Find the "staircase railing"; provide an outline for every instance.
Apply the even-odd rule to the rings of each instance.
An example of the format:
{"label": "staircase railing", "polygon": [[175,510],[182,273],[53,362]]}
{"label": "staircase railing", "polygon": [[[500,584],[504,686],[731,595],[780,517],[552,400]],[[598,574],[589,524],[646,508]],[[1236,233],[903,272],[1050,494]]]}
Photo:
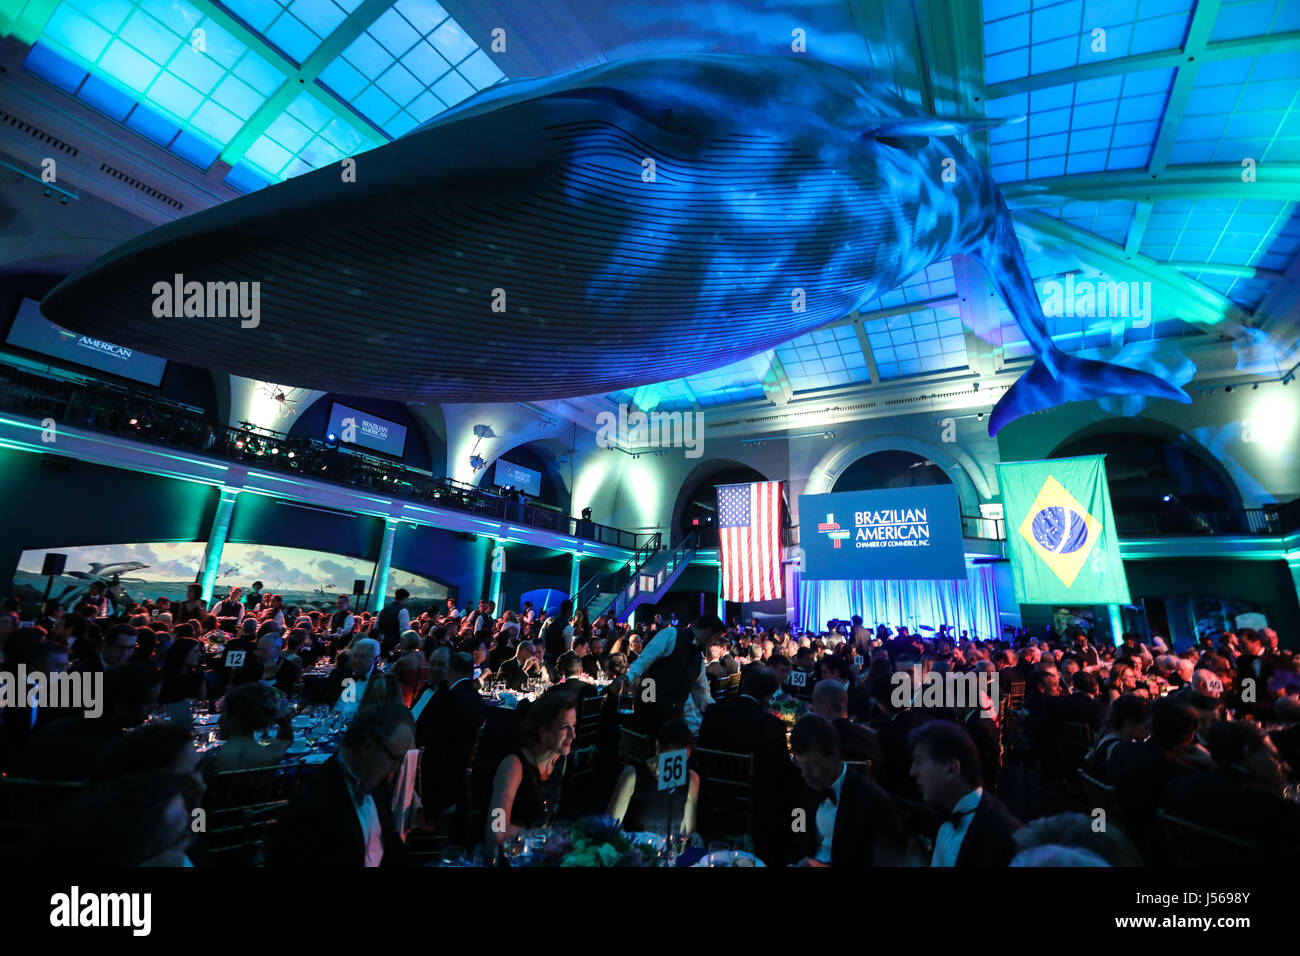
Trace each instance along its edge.
{"label": "staircase railing", "polygon": [[[635,579],[637,571],[661,550],[662,534],[654,531],[635,551],[629,561],[618,570],[612,573],[598,573],[581,586],[573,597],[575,609],[587,607],[601,591],[601,583],[613,581],[613,588],[620,590],[626,587],[627,582]],[[593,620],[598,616],[589,613],[588,618]]]}
{"label": "staircase railing", "polygon": [[608,603],[596,617],[613,615],[615,619],[620,619],[637,597],[645,593],[656,593],[667,579],[679,568],[689,563],[693,560],[698,542],[698,534],[693,531],[670,549],[664,561],[653,575],[640,574],[640,566],[629,580]]}

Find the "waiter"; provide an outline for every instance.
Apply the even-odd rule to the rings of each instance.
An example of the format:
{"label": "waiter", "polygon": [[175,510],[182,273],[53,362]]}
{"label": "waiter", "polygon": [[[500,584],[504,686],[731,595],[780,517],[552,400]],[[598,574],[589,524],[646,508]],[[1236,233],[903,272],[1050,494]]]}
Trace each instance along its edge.
{"label": "waiter", "polygon": [[622,679],[632,688],[636,696],[631,727],[638,732],[653,735],[666,720],[683,716],[694,735],[698,732],[704,709],[713,704],[707,677],[704,650],[725,634],[725,625],[715,614],[695,620],[685,635],[679,636],[675,627],[666,627],[660,630],[633,663]]}

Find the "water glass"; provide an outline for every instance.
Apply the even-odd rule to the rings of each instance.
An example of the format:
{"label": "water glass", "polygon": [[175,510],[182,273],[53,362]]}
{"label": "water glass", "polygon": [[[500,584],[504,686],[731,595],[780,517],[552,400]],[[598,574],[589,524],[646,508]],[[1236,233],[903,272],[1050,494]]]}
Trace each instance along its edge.
{"label": "water glass", "polygon": [[466,867],[470,865],[470,860],[467,852],[464,848],[457,846],[448,846],[443,851],[441,857],[440,866],[445,867]]}

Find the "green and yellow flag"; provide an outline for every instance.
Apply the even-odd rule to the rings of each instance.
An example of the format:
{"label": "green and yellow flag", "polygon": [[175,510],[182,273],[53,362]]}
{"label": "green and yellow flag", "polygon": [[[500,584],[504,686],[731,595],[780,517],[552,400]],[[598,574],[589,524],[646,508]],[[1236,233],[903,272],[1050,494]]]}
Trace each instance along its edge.
{"label": "green and yellow flag", "polygon": [[1119,543],[1106,481],[1103,455],[1044,461],[997,464],[1016,600],[1024,604],[1127,604],[1131,599],[1119,550]]}

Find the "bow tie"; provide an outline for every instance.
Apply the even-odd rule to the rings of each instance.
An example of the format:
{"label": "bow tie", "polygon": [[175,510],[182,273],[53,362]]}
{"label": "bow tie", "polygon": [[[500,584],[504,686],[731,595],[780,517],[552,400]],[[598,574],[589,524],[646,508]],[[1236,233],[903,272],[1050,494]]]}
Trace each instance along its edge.
{"label": "bow tie", "polygon": [[832,787],[828,789],[820,791],[816,794],[819,806],[821,802],[830,801],[833,805],[837,805],[837,798]]}
{"label": "bow tie", "polygon": [[955,828],[959,827],[963,817],[973,814],[977,808],[961,811],[955,811],[943,819]]}

